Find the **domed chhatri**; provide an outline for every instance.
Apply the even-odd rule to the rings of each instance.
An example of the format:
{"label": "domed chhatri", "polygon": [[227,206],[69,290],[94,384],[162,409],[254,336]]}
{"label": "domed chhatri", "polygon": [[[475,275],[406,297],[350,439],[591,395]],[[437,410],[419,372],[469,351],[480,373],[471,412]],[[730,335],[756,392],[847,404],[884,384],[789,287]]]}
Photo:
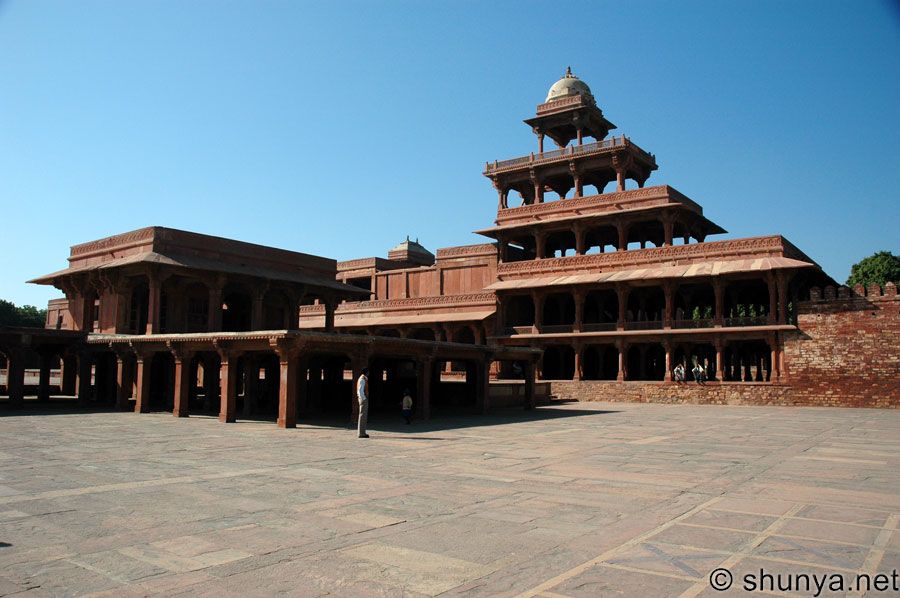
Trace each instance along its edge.
{"label": "domed chhatri", "polygon": [[593,101],[593,97],[590,89],[588,85],[572,74],[570,67],[567,67],[565,75],[552,86],[549,91],[545,102],[557,100],[572,96],[579,95],[583,96]]}

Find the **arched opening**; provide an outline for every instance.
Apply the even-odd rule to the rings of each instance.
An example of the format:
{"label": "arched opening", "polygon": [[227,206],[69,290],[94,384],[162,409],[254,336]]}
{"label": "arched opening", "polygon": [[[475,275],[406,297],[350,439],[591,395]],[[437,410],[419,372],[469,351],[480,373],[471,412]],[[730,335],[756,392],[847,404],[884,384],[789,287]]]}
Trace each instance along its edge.
{"label": "arched opening", "polygon": [[665,350],[659,343],[651,344],[637,344],[629,346],[627,354],[627,371],[629,380],[650,381],[660,381],[664,379],[665,371]]}
{"label": "arched opening", "polygon": [[554,257],[563,257],[569,255],[575,255],[576,251],[576,241],[574,232],[570,231],[557,231],[547,235],[545,242],[545,257],[551,258]]}
{"label": "arched opening", "polygon": [[150,365],[150,393],[149,410],[154,411],[172,411],[174,407],[174,359],[170,352],[158,352],[153,355]]}
{"label": "arched opening", "polygon": [[730,327],[739,326],[753,326],[766,324],[769,311],[769,294],[767,282],[760,279],[750,279],[746,280],[729,281],[725,291],[725,325]]}
{"label": "arched opening", "polygon": [[610,252],[616,252],[618,241],[618,232],[616,228],[611,226],[601,226],[588,229],[585,233],[584,245],[586,254],[592,254]]}
{"label": "arched opening", "polygon": [[573,379],[575,370],[574,357],[574,350],[571,346],[563,345],[553,345],[545,347],[543,357],[542,378],[548,380],[569,380]]}
{"label": "arched opening", "polygon": [[658,287],[633,287],[629,293],[626,310],[626,329],[637,330],[662,328],[663,315],[665,308],[665,298],[663,290]]}
{"label": "arched opening", "polygon": [[504,261],[509,262],[513,262],[531,260],[535,259],[536,255],[536,246],[534,237],[527,235],[509,238],[505,242],[505,257]]}
{"label": "arched opening", "polygon": [[129,317],[129,330],[131,334],[145,334],[146,332],[148,317],[149,295],[149,288],[146,282],[142,281],[135,284],[131,290]]}
{"label": "arched opening", "polygon": [[723,351],[723,372],[725,381],[740,382],[770,382],[772,377],[771,347],[764,341],[760,340],[730,341]]}
{"label": "arched opening", "polygon": [[283,292],[276,290],[271,290],[265,294],[263,302],[263,328],[267,330],[287,329],[296,328],[296,324],[291,321],[292,309],[290,300]]}
{"label": "arched opening", "polygon": [[541,324],[544,332],[549,332],[555,327],[560,331],[571,331],[573,325],[575,321],[575,302],[571,293],[555,293],[546,296],[543,303],[542,320]]}
{"label": "arched opening", "polygon": [[676,289],[673,299],[674,310],[673,319],[673,328],[706,328],[714,326],[715,308],[715,293],[711,284],[696,283],[681,285]]}
{"label": "arched opening", "polygon": [[508,330],[507,334],[516,332],[510,329],[521,327],[532,327],[534,324],[534,303],[530,295],[511,295],[513,296],[503,297],[501,301],[504,317],[504,324]]}
{"label": "arched opening", "polygon": [[227,287],[223,294],[222,315],[222,330],[228,332],[247,331],[251,330],[251,318],[252,302],[249,294],[239,287]]}
{"label": "arched opening", "polygon": [[608,344],[600,344],[598,345],[587,345],[584,350],[582,360],[582,378],[586,380],[616,380],[618,372],[618,351],[614,345]]}
{"label": "arched opening", "polygon": [[185,288],[183,292],[185,307],[185,318],[183,330],[188,333],[195,332],[204,332],[208,331],[209,315],[209,292],[207,287],[203,283],[197,282],[191,282]]}
{"label": "arched opening", "polygon": [[458,343],[475,344],[476,341],[475,336],[472,331],[468,326],[464,326],[459,328],[453,333],[452,337],[452,341]]}
{"label": "arched opening", "polygon": [[417,340],[436,341],[434,329],[426,327],[422,327],[420,328],[416,328],[410,331],[408,338]]}
{"label": "arched opening", "polygon": [[618,296],[616,292],[610,289],[588,291],[585,299],[582,330],[587,332],[598,331],[610,331],[616,329],[618,317]]}

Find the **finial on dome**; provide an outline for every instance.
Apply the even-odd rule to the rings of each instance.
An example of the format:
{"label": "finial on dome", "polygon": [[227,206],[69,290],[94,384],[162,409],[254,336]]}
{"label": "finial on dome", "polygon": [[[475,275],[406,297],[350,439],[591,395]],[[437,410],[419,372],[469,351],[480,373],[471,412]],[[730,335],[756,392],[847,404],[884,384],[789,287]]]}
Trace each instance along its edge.
{"label": "finial on dome", "polygon": [[570,66],[567,66],[565,76],[570,78],[575,76],[572,73],[571,68]]}
{"label": "finial on dome", "polygon": [[594,102],[593,96],[589,87],[581,80],[573,74],[569,65],[566,70],[565,75],[551,87],[546,98],[545,102],[556,100],[566,97],[580,95],[588,101],[592,103]]}

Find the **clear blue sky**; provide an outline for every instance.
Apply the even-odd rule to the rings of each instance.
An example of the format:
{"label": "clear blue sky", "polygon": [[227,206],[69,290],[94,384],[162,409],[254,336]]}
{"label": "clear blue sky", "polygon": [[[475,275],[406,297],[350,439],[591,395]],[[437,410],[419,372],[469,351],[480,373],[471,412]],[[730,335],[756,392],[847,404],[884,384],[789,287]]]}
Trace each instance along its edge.
{"label": "clear blue sky", "polygon": [[430,248],[480,242],[470,231],[492,224],[498,198],[481,173],[485,161],[525,155],[535,147],[533,135],[523,123],[568,65],[590,85],[606,116],[643,148],[655,153],[660,167],[647,184],[670,184],[703,205],[707,216],[729,230],[728,237],[782,233],[842,282],[853,262],[881,248],[897,252],[900,193],[900,13],[894,4],[873,1],[843,2],[448,2],[100,1],[0,1],[0,298],[41,305],[60,292],[23,281],[65,267],[69,245],[149,225],[165,225],[344,259],[382,254],[409,234]]}

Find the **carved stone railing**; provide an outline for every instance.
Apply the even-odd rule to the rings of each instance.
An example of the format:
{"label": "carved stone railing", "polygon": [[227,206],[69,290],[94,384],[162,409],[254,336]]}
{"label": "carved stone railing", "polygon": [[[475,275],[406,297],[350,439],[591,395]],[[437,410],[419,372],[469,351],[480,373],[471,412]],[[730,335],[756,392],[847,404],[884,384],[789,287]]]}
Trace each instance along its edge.
{"label": "carved stone railing", "polygon": [[643,265],[666,266],[725,258],[744,259],[754,259],[766,257],[784,257],[786,247],[782,236],[772,236],[709,242],[695,244],[643,249],[577,256],[573,256],[502,263],[498,264],[498,275],[501,279],[553,274],[568,271],[601,271],[618,268],[634,267]]}
{"label": "carved stone railing", "polygon": [[484,173],[487,175],[518,168],[526,164],[531,165],[542,165],[568,159],[577,156],[583,156],[604,153],[629,147],[648,162],[655,164],[655,157],[642,149],[624,136],[620,136],[580,145],[573,145],[559,149],[501,161],[487,162]]}
{"label": "carved stone railing", "polygon": [[580,94],[555,100],[548,101],[538,105],[536,111],[538,115],[577,105],[593,105],[593,103],[585,99]]}

